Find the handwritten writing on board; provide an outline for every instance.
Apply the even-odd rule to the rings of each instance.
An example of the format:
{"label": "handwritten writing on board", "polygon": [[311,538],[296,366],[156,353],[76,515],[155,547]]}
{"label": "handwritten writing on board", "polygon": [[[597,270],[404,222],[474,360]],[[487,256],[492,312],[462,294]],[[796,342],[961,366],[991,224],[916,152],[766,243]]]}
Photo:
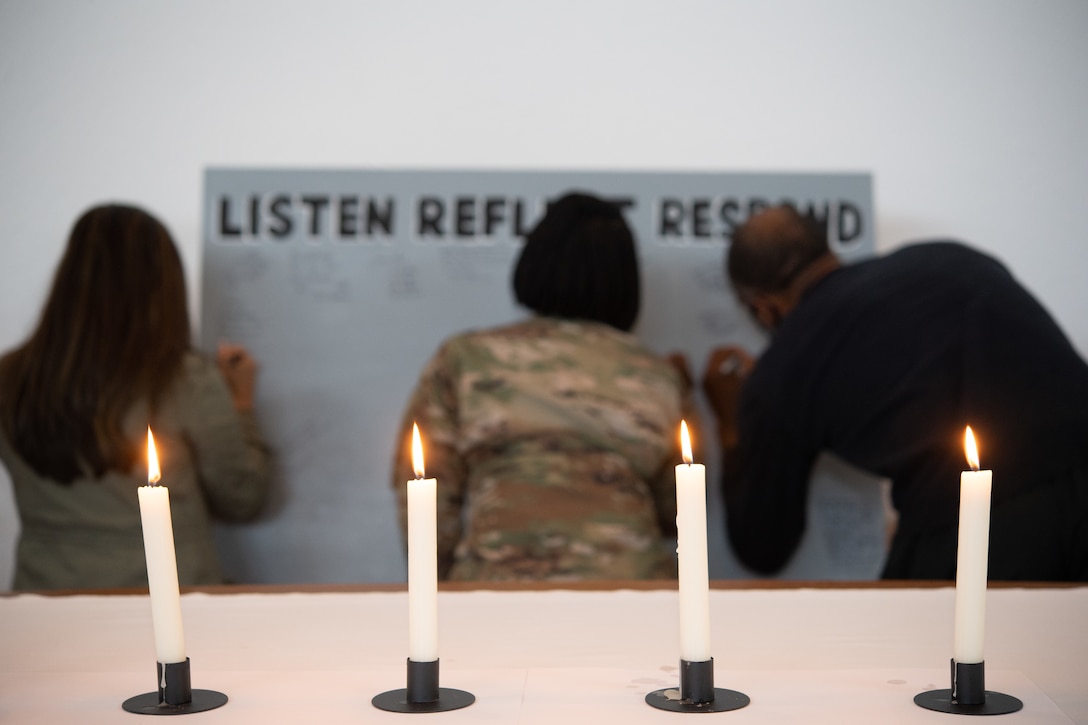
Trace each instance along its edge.
{"label": "handwritten writing on board", "polygon": [[[873,252],[871,179],[865,174],[787,174],[417,171],[210,169],[205,177],[204,270],[202,337],[208,349],[223,337],[247,345],[260,364],[256,405],[262,430],[277,456],[276,502],[256,524],[219,526],[217,537],[228,573],[235,581],[276,582],[401,581],[404,577],[403,550],[396,524],[391,475],[395,432],[405,401],[427,359],[446,337],[464,330],[509,322],[526,314],[513,302],[509,278],[524,234],[537,221],[551,198],[569,189],[588,189],[621,205],[639,243],[644,297],[636,332],[648,347],[660,353],[684,351],[697,374],[711,347],[731,341],[757,351],[765,341],[739,310],[724,279],[723,256],[731,230],[757,208],[786,200],[825,216],[832,230],[831,242],[845,258]],[[811,499],[828,513],[815,512],[806,542],[787,575],[802,578],[873,578],[872,558],[848,555],[882,540],[866,528],[857,540],[830,540],[821,532],[848,529],[870,513],[865,484],[839,491],[832,482],[854,474],[833,468],[828,484],[817,476]],[[712,485],[709,498],[711,576],[718,578],[748,577],[726,547],[720,496]],[[715,480],[718,461],[710,455],[707,480]]]}

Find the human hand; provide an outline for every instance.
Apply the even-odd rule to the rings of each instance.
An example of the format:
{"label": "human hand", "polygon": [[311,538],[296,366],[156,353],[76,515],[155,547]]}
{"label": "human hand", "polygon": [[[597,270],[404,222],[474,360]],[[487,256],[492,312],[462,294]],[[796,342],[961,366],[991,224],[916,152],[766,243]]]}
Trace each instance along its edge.
{"label": "human hand", "polygon": [[756,360],[743,349],[735,346],[726,346],[714,349],[710,355],[703,375],[702,386],[718,424],[719,440],[723,448],[733,448],[737,443],[738,434],[737,425],[737,412],[744,380],[754,366]]}
{"label": "human hand", "polygon": [[243,346],[220,341],[216,355],[216,364],[226,383],[231,394],[234,405],[239,410],[251,410],[253,406],[255,384],[258,366],[254,359]]}
{"label": "human hand", "polygon": [[673,352],[666,357],[666,361],[676,369],[681,378],[683,389],[685,392],[690,391],[693,386],[693,378],[687,358],[682,352]]}

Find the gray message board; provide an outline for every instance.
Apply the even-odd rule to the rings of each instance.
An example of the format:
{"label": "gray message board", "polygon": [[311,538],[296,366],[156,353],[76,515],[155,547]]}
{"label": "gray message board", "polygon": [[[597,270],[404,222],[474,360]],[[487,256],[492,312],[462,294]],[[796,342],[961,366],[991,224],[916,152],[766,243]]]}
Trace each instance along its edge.
{"label": "gray message board", "polygon": [[[620,202],[639,242],[644,299],[636,333],[657,352],[684,351],[698,376],[712,347],[737,342],[757,353],[766,342],[734,302],[723,275],[723,259],[730,232],[756,208],[785,201],[827,216],[832,247],[847,262],[874,253],[871,177],[867,174],[781,173],[540,172],[218,169],[205,172],[202,343],[210,352],[221,339],[245,344],[261,364],[257,405],[262,428],[276,455],[277,478],[273,504],[257,523],[219,526],[216,533],[229,576],[237,582],[280,583],[393,582],[405,579],[405,563],[397,528],[391,478],[395,434],[406,399],[426,361],[444,338],[461,331],[509,322],[527,315],[513,303],[509,280],[522,235],[538,219],[549,199],[576,188]],[[829,458],[815,470],[809,527],[799,552],[782,577],[814,579],[874,578],[884,555],[881,494],[873,481]],[[747,577],[726,546],[710,415],[705,409],[692,429],[707,438],[711,575],[715,578]]]}

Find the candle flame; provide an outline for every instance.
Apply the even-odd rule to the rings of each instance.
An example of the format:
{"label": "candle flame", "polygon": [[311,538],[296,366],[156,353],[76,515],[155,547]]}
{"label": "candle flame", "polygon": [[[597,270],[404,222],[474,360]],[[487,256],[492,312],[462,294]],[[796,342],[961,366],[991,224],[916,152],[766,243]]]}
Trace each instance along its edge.
{"label": "candle flame", "polygon": [[971,426],[967,426],[965,432],[964,443],[967,462],[973,471],[978,471],[980,467],[978,451],[974,435],[970,427]]}
{"label": "candle flame", "polygon": [[413,469],[418,480],[424,478],[424,463],[421,439],[417,423],[413,423],[412,444],[412,457]]}
{"label": "candle flame", "polygon": [[689,465],[693,463],[693,458],[690,438],[685,420],[681,420],[680,434],[683,462]]}
{"label": "candle flame", "polygon": [[153,485],[158,483],[161,478],[161,471],[153,436],[149,426],[147,432],[148,477],[148,485]]}

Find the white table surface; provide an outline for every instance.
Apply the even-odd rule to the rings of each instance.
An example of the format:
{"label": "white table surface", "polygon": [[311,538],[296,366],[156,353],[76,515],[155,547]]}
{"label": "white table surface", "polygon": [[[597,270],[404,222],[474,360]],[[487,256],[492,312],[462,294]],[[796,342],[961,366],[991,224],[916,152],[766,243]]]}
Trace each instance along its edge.
{"label": "white table surface", "polygon": [[[343,591],[288,593],[190,593],[182,596],[187,652],[192,661],[192,687],[223,691],[231,700],[221,709],[185,716],[193,723],[403,723],[429,719],[437,723],[666,723],[693,716],[659,711],[644,704],[645,693],[678,684],[678,604],[675,590],[620,590],[606,591],[443,591],[439,594],[441,686],[472,691],[477,703],[463,710],[436,714],[397,714],[376,710],[369,701],[379,692],[405,687],[407,607],[404,591]],[[715,685],[747,693],[753,702],[742,710],[700,716],[725,723],[953,723],[956,716],[928,711],[912,704],[917,692],[949,687],[954,589],[944,588],[727,589],[711,591]],[[122,700],[155,689],[155,659],[148,597],[128,594],[55,596],[21,595],[0,598],[0,723],[132,723],[143,717],[121,711]],[[990,589],[987,600],[986,687],[1024,700],[1022,712],[1000,716],[994,723],[1088,723],[1088,587],[1068,588]]]}

